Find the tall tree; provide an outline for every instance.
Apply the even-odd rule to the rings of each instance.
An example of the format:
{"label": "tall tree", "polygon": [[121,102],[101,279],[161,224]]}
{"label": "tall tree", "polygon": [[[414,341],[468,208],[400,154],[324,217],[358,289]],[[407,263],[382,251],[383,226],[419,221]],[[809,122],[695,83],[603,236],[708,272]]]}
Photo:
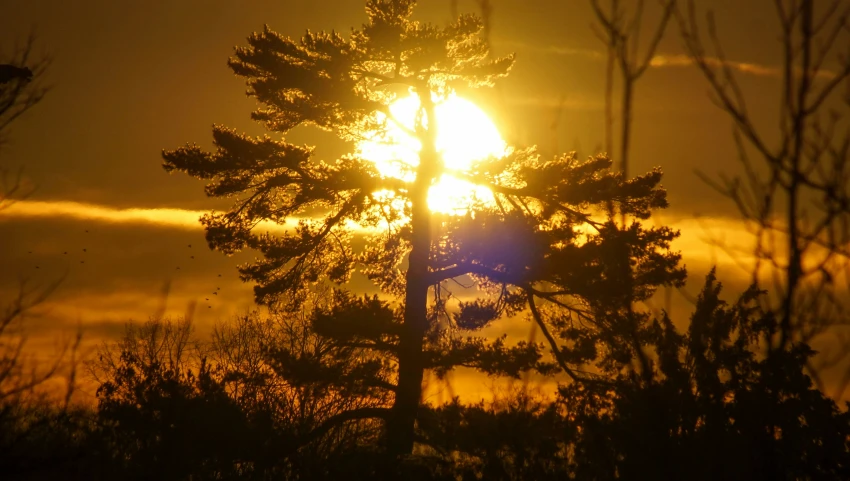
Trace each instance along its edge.
{"label": "tall tree", "polygon": [[[487,86],[510,70],[513,57],[490,59],[478,18],[466,14],[444,28],[412,21],[413,0],[367,0],[368,22],[345,37],[336,32],[309,33],[297,41],[269,30],[253,34],[228,64],[248,81],[248,93],[264,105],[251,116],[283,137],[298,125],[313,125],[354,143],[382,133],[393,123],[422,145],[416,162],[402,163],[400,176],[385,176],[356,149],[331,163],[313,159],[313,150],[266,136],[253,139],[221,126],[213,128],[214,153],[192,144],[163,154],[165,168],[209,180],[207,195],[237,198],[231,210],[202,217],[210,247],[229,254],[247,247],[261,252],[265,258],[239,267],[243,280],[254,282],[257,302],[297,310],[311,289],[322,284],[344,285],[357,269],[398,302],[398,308],[373,298],[359,298],[340,292],[334,305],[314,319],[314,329],[337,342],[372,353],[385,362],[383,368],[361,374],[394,394],[391,408],[362,408],[343,413],[316,431],[322,434],[336,422],[372,417],[386,420],[385,446],[391,456],[412,453],[425,369],[442,373],[456,366],[474,367],[488,373],[514,375],[531,368],[551,373],[555,363],[541,361],[541,346],[468,335],[497,319],[516,315],[528,307],[539,314],[538,302],[566,311],[564,317],[600,315],[599,323],[619,323],[611,299],[648,297],[658,284],[682,282],[684,271],[677,266],[679,256],[666,250],[677,233],[665,228],[645,230],[638,221],[622,232],[603,214],[609,201],[623,213],[641,220],[667,205],[658,170],[630,180],[610,171],[611,161],[603,156],[582,163],[570,154],[543,161],[532,149],[516,149],[501,158],[483,159],[464,172],[446,166],[436,141],[439,127],[435,109],[459,88]],[[428,191],[445,174],[484,188],[491,194],[466,204],[463,216],[434,213],[428,207]],[[409,92],[419,101],[415,125],[406,129],[389,105]],[[254,232],[261,221],[283,224],[294,218],[298,225],[281,236]],[[547,335],[557,366],[579,382],[584,379],[560,353],[555,337]],[[353,224],[373,233],[365,249],[355,247]],[[474,300],[459,300],[453,284],[477,288]],[[381,377],[387,362],[394,374],[391,383]],[[545,327],[546,318],[536,314],[533,319]]]}

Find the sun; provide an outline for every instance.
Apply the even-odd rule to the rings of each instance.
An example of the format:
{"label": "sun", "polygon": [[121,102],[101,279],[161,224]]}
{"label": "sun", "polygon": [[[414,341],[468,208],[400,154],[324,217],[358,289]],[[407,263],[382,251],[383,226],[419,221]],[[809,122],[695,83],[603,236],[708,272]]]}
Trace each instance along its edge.
{"label": "sun", "polygon": [[[492,157],[501,157],[505,155],[507,146],[495,125],[484,112],[473,103],[453,94],[435,105],[437,127],[436,146],[444,161],[446,172],[436,184],[430,188],[428,200],[429,208],[434,212],[450,214],[463,214],[474,203],[492,201],[492,194],[488,189],[456,178],[451,173],[468,171],[476,161]],[[415,168],[418,164],[421,144],[412,134],[420,108],[418,96],[411,95],[398,99],[388,107],[393,118],[387,120],[387,130],[358,144],[358,152],[362,157],[375,163],[381,175],[406,180],[414,180]]]}

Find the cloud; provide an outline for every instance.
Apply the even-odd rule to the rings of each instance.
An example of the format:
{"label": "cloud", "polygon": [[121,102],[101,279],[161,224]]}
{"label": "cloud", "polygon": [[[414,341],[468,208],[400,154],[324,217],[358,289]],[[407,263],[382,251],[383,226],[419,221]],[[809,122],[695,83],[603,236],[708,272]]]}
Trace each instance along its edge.
{"label": "cloud", "polygon": [[106,206],[68,201],[40,201],[22,200],[14,203],[0,211],[0,218],[68,218],[118,224],[151,224],[160,226],[190,230],[198,230],[202,228],[198,219],[206,212],[173,208],[127,208],[123,209]]}
{"label": "cloud", "polygon": [[[142,224],[182,230],[203,230],[199,220],[203,215],[215,211],[193,210],[166,207],[156,208],[123,208],[70,201],[42,201],[20,200],[9,204],[0,209],[0,219],[30,219],[34,218],[86,220],[111,224]],[[269,221],[260,222],[257,227],[272,231],[288,230],[296,227],[303,218],[291,217],[282,225]],[[357,230],[360,227],[353,223],[348,223],[350,228]]]}
{"label": "cloud", "polygon": [[[725,64],[727,67],[740,72],[758,76],[779,77],[781,73],[780,69],[761,65],[753,63],[730,61],[728,60],[724,62],[717,58],[707,56],[704,60],[707,65],[711,67],[721,67]],[[654,56],[650,61],[650,67],[657,68],[682,67],[688,67],[696,64],[693,58],[688,55],[680,54],[666,55],[660,54]]]}
{"label": "cloud", "polygon": [[[580,57],[596,60],[604,60],[607,55],[604,51],[592,49],[565,47],[552,45],[542,46],[527,44],[519,42],[505,42],[500,44],[507,48],[513,48],[550,55]],[[708,66],[716,68],[724,65],[739,72],[756,76],[771,77],[780,77],[783,73],[782,68],[753,63],[728,60],[724,61],[715,57],[706,57],[705,61]],[[650,68],[670,68],[695,66],[695,61],[691,56],[684,54],[657,54],[650,61]],[[836,76],[835,72],[825,69],[821,69],[816,73],[815,78],[831,79]]]}
{"label": "cloud", "polygon": [[[24,200],[15,203],[0,211],[0,218],[19,219],[71,219],[92,221],[113,224],[133,224],[150,225],[189,231],[202,230],[203,226],[199,222],[199,218],[207,211],[172,208],[117,208],[109,206],[67,201],[38,201]],[[730,238],[739,240],[747,235],[745,226],[738,219],[722,218],[685,218],[665,219],[666,224],[682,230],[682,235],[676,243],[679,248],[688,253],[686,257],[717,260],[716,247],[710,247],[711,242],[707,243],[710,232],[719,232]],[[282,229],[294,227],[300,219],[292,217]],[[275,224],[269,223],[268,228],[282,228]],[[731,263],[731,259],[727,257],[726,261]]]}
{"label": "cloud", "polygon": [[[732,61],[728,60],[724,61],[714,57],[705,57],[704,61],[709,67],[718,68],[724,65],[732,69],[740,72],[757,76],[775,77],[779,77],[783,75],[782,69],[778,67],[773,67],[752,63]],[[656,68],[673,67],[686,67],[695,65],[694,59],[687,55],[677,54],[675,55],[657,55],[652,58],[649,65]],[[828,80],[835,78],[836,74],[830,70],[822,69],[817,71],[814,77]],[[800,69],[795,69],[795,74],[799,75],[801,73]]]}

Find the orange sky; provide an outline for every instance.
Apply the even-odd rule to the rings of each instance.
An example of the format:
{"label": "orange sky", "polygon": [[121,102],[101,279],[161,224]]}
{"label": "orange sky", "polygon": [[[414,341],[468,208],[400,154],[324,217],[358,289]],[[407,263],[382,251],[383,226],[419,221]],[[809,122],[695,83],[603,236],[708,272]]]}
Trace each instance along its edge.
{"label": "orange sky", "polygon": [[[81,322],[91,342],[120,334],[127,319],[144,320],[161,306],[163,284],[170,283],[167,311],[181,315],[192,300],[199,301],[195,318],[200,330],[251,307],[251,287],[238,281],[234,265],[254,256],[248,252],[232,259],[208,250],[196,218],[203,210],[227,206],[204,196],[201,184],[182,175],[168,176],[161,168],[160,151],[191,142],[210,145],[212,123],[220,123],[253,133],[262,132],[248,117],[254,104],[244,96],[244,85],[224,64],[235,46],[265,23],[280,32],[298,37],[306,28],[347,30],[365,20],[360,0],[167,0],[145,1],[83,0],[5,0],[0,7],[0,53],[8,53],[12,41],[36,28],[39,48],[54,58],[47,81],[54,88],[43,102],[13,126],[12,143],[0,151],[2,162],[22,166],[38,189],[30,199],[0,213],[0,301],[11,295],[21,277],[42,285],[64,275],[64,280],[32,327],[40,333],[68,332]],[[517,53],[516,68],[498,89],[473,96],[509,140],[538,145],[543,153],[577,149],[581,157],[596,153],[602,142],[604,65],[601,45],[591,31],[592,15],[585,0],[494,0],[492,40],[496,54]],[[631,172],[642,172],[661,165],[673,207],[660,218],[685,229],[677,248],[684,252],[691,278],[689,290],[694,292],[712,263],[720,264],[720,279],[739,288],[746,278],[723,253],[703,242],[708,232],[722,232],[733,245],[743,236],[732,206],[693,175],[696,169],[710,173],[739,171],[729,121],[708,99],[706,83],[687,61],[674,27],[661,44],[653,66],[637,85]],[[697,2],[704,8],[714,8],[729,59],[735,61],[756,122],[771,128],[776,102],[779,53],[771,0],[714,0]],[[299,130],[290,140],[318,144],[317,156],[331,158],[342,150],[329,136]],[[417,18],[443,23],[449,18],[450,0],[421,0]],[[551,127],[562,98],[564,109],[554,132]],[[459,1],[460,11],[474,11],[474,1]],[[677,308],[684,315],[688,306],[679,298]]]}

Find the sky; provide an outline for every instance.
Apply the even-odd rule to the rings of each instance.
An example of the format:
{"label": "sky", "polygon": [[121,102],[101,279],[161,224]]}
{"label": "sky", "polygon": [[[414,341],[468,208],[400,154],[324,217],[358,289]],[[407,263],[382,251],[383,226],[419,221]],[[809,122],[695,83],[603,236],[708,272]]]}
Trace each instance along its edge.
{"label": "sky", "polygon": [[[267,24],[280,33],[298,37],[307,29],[345,31],[366,21],[362,2],[355,0],[77,0],[0,0],[0,56],[31,31],[37,34],[37,52],[51,56],[52,63],[44,81],[52,87],[47,97],[12,127],[11,142],[0,150],[0,162],[22,167],[36,190],[30,197],[0,212],[0,301],[14,294],[22,279],[30,286],[45,286],[60,278],[59,286],[29,321],[34,346],[53,346],[82,326],[88,347],[120,335],[127,320],[141,321],[161,310],[176,316],[191,311],[199,332],[208,332],[213,324],[253,308],[251,287],[238,280],[235,265],[253,258],[252,252],[229,257],[208,250],[197,218],[206,211],[228,205],[204,195],[201,183],[182,174],[168,175],[161,167],[161,151],[193,142],[210,147],[212,124],[219,123],[256,135],[263,131],[248,118],[255,103],[245,96],[245,85],[225,65],[235,46],[245,44],[245,37]],[[734,287],[746,282],[745,274],[723,250],[706,241],[719,236],[732,247],[746,241],[733,205],[698,179],[695,170],[711,175],[740,172],[729,120],[709,99],[707,83],[687,61],[675,25],[661,42],[652,66],[636,85],[631,172],[640,173],[661,166],[671,206],[654,221],[681,227],[684,235],[674,247],[682,251],[690,273],[689,291],[695,292],[711,265],[718,264],[721,280]],[[476,93],[472,98],[488,113],[507,140],[537,146],[544,155],[573,150],[583,157],[600,152],[603,140],[604,47],[592,31],[593,15],[586,0],[493,0],[492,46],[496,55],[516,53],[516,64],[510,76],[491,91]],[[757,124],[770,128],[776,111],[780,52],[771,0],[713,0],[696,2],[701,11],[713,10],[727,55],[741,70],[739,77]],[[326,134],[297,130],[289,140],[317,145],[317,157],[334,158],[342,147]],[[441,24],[450,19],[450,0],[421,0],[414,17]],[[458,1],[460,12],[476,12],[474,1]],[[689,305],[677,296],[677,309],[686,314]],[[657,22],[657,11],[648,7],[647,22]],[[512,326],[522,336],[528,325]]]}

